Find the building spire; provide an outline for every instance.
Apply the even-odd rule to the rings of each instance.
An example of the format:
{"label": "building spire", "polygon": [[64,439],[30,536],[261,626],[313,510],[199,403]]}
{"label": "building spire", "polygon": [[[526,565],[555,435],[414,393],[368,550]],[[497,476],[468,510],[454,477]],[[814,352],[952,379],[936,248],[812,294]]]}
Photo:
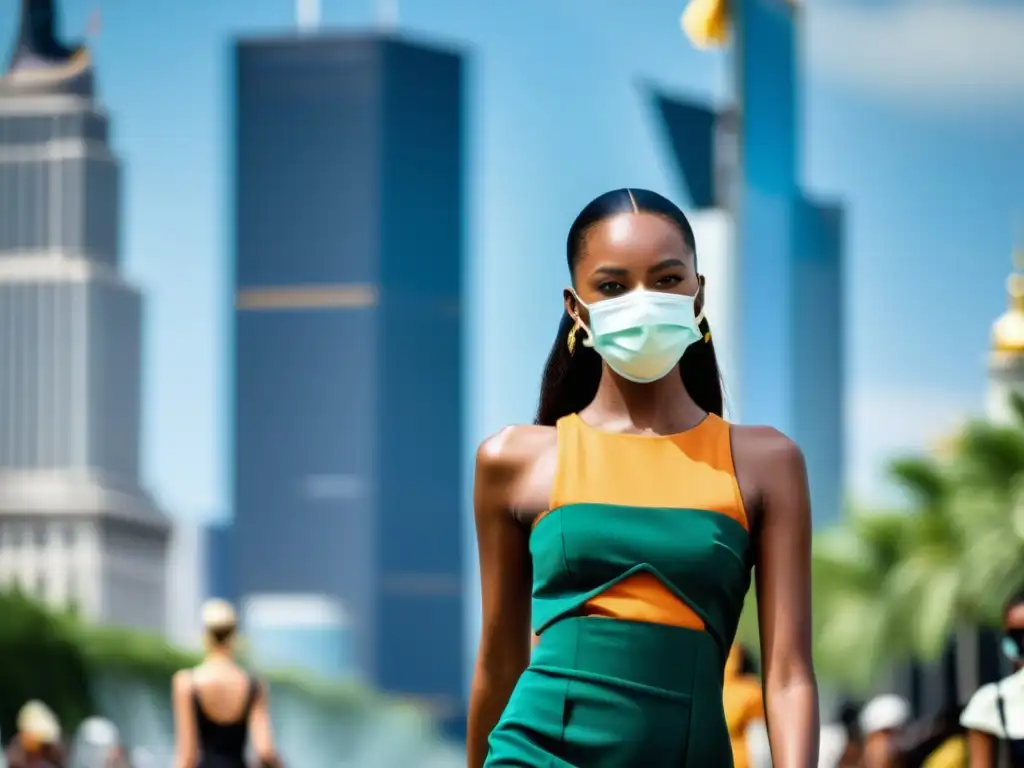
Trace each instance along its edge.
{"label": "building spire", "polygon": [[45,68],[64,65],[77,53],[78,47],[68,47],[57,38],[55,0],[21,0],[19,29],[18,36],[8,68],[8,73],[27,68]]}
{"label": "building spire", "polygon": [[1018,246],[1013,253],[1013,270],[1007,279],[1006,285],[1008,296],[1008,309],[994,324],[992,332],[992,351],[998,354],[1020,356],[1024,356],[1024,248]]}

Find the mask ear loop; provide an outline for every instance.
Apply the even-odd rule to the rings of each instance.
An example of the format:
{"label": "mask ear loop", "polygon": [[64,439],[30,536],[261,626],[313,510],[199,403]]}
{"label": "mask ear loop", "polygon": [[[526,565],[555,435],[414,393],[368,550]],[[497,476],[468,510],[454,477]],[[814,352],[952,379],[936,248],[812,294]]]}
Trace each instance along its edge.
{"label": "mask ear loop", "polygon": [[584,347],[593,347],[593,343],[592,334],[588,326],[582,320],[579,314],[579,307],[588,308],[587,304],[580,299],[574,288],[570,286],[568,289],[575,299],[578,306],[576,315],[570,314],[574,321],[574,326],[570,331],[567,340],[567,346],[571,355],[574,354],[577,341],[577,335],[581,329],[585,334],[585,338],[581,342]]}
{"label": "mask ear loop", "polygon": [[[700,274],[698,289],[694,297],[695,302],[700,299],[701,307],[700,311],[696,316],[696,322],[699,330],[700,324],[706,320],[705,311],[705,302],[703,296],[705,282],[704,277]],[[703,334],[703,342],[708,343],[711,339],[711,334],[710,329]]]}

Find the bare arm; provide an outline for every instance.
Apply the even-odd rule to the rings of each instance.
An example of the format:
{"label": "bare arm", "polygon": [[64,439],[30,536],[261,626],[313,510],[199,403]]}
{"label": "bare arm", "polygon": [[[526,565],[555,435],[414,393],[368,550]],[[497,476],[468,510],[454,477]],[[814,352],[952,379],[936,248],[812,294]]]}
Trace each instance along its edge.
{"label": "bare arm", "polygon": [[759,471],[763,506],[756,552],[756,582],[768,733],[774,765],[778,768],[817,768],[819,756],[819,723],[817,686],[812,664],[810,556],[811,552],[811,526],[808,482],[803,454],[794,443],[774,430],[766,430],[759,437]]}
{"label": "bare arm", "polygon": [[198,758],[198,748],[195,717],[192,707],[192,695],[191,672],[182,670],[176,673],[172,681],[172,699],[175,733],[175,768],[195,768]]}
{"label": "bare arm", "polygon": [[974,730],[968,730],[967,735],[969,762],[970,768],[993,768],[996,764],[995,738],[990,734]]}
{"label": "bare arm", "polygon": [[249,726],[252,743],[258,758],[262,765],[274,765],[278,764],[273,738],[269,712],[269,695],[266,687],[261,681],[258,685],[258,690],[249,715]]}
{"label": "bare arm", "polygon": [[507,443],[509,429],[484,442],[477,453],[474,501],[480,567],[482,606],[482,627],[470,698],[467,743],[467,768],[481,768],[486,758],[489,736],[506,705],[514,687],[529,661],[532,634],[530,630],[530,609],[531,569],[528,547],[528,534],[509,511],[511,492],[521,471],[521,463],[511,456]]}

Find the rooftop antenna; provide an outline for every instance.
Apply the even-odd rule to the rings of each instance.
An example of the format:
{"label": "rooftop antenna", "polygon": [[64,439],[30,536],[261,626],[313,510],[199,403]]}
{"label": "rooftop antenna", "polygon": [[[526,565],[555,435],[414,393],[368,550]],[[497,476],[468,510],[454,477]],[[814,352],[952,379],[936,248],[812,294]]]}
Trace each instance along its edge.
{"label": "rooftop antenna", "polygon": [[377,0],[377,13],[379,25],[384,29],[389,30],[393,30],[398,26],[399,16],[399,0]]}
{"label": "rooftop antenna", "polygon": [[296,12],[296,25],[300,32],[311,33],[319,29],[321,18],[320,0],[296,0],[295,10]]}

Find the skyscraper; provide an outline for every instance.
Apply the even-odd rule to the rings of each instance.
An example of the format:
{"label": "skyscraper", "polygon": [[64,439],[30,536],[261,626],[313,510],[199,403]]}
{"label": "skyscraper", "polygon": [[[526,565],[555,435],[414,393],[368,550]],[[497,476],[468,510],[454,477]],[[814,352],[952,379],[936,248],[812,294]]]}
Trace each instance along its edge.
{"label": "skyscraper", "polygon": [[463,705],[462,557],[461,524],[463,176],[462,61],[460,54],[383,35],[283,37],[241,42],[235,52],[235,126],[234,557],[237,595],[318,594],[334,599],[350,621],[356,667],[381,688],[429,699],[443,716],[457,719]]}
{"label": "skyscraper", "polygon": [[807,460],[815,526],[836,520],[842,509],[844,350],[842,283],[843,225],[841,208],[812,201],[800,187],[801,129],[797,61],[797,8],[788,0],[739,0],[736,10],[735,76],[739,113],[739,179],[737,199],[741,319],[739,366],[743,389],[741,409],[744,422],[772,424],[786,432],[803,448]]}
{"label": "skyscraper", "polygon": [[119,275],[119,167],[108,143],[109,120],[95,99],[92,62],[87,48],[66,46],[56,37],[54,0],[21,0],[19,32],[6,74],[0,80],[0,581],[16,581],[39,596],[57,603],[76,603],[86,616],[102,621],[163,630],[165,619],[167,522],[141,485],[139,473],[141,328],[142,296]]}

